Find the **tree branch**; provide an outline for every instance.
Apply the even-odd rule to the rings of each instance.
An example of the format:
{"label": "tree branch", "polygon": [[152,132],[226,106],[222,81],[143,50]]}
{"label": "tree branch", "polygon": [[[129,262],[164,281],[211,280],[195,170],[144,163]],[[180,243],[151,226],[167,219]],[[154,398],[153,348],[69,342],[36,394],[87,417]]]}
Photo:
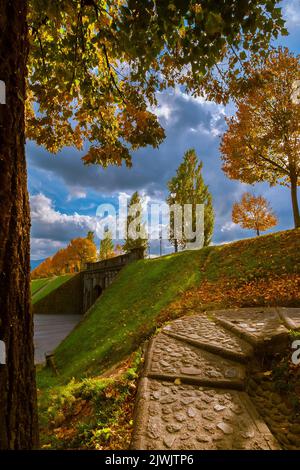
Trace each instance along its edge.
{"label": "tree branch", "polygon": [[114,75],[112,71],[112,67],[109,61],[109,60],[106,47],[105,44],[102,44],[103,51],[105,56],[106,64],[109,72],[110,78],[113,84],[124,102],[126,101],[124,98],[124,96],[117,83],[116,82]]}
{"label": "tree branch", "polygon": [[[289,170],[275,162],[267,157],[264,156],[261,152],[257,152],[258,156],[262,159],[267,162],[271,165],[278,169],[284,173],[289,176],[290,173]],[[250,143],[246,143],[246,144],[251,151],[255,154],[256,151]]]}

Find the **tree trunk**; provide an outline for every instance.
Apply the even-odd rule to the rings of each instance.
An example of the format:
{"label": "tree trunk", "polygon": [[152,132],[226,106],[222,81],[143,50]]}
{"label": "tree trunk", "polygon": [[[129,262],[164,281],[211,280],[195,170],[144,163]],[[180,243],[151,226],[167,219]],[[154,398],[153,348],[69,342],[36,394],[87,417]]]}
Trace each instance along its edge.
{"label": "tree trunk", "polygon": [[176,238],[174,241],[174,250],[176,254],[178,251],[178,242]]}
{"label": "tree trunk", "polygon": [[293,172],[290,177],[291,181],[291,195],[293,211],[294,220],[295,228],[299,228],[300,226],[300,221],[299,208],[297,194],[297,177],[296,173]]}
{"label": "tree trunk", "polygon": [[260,236],[260,231],[258,227],[256,230],[257,237],[258,236]]}
{"label": "tree trunk", "polygon": [[25,152],[24,112],[26,65],[28,49],[27,27],[26,23],[27,5],[26,0],[0,0],[0,79],[6,83],[6,104],[0,104],[0,273],[0,340],[4,341],[6,346],[6,364],[0,366],[0,449],[30,449],[38,446],[38,436],[33,338],[33,320],[30,309],[30,218],[28,197]]}

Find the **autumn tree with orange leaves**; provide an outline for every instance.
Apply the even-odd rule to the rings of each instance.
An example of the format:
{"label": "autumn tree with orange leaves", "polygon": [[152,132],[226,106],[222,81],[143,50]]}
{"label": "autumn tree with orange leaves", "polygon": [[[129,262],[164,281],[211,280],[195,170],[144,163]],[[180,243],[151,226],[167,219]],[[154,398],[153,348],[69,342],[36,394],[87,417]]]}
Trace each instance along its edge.
{"label": "autumn tree with orange leaves", "polygon": [[265,231],[277,225],[278,221],[267,200],[261,196],[256,196],[247,192],[242,195],[241,201],[234,203],[232,211],[232,221],[237,224],[246,229],[252,229],[256,231],[258,237],[262,231]]}
{"label": "autumn tree with orange leaves", "polygon": [[252,184],[256,182],[266,181],[273,185],[279,184],[290,187],[295,228],[300,227],[299,206],[297,196],[297,187],[300,183],[300,104],[297,94],[296,86],[300,77],[300,56],[296,56],[287,50],[280,48],[276,51],[272,51],[266,59],[259,61],[253,58],[252,69],[249,73],[248,83],[243,96],[238,99],[236,115],[228,120],[228,129],[222,138],[221,149],[223,163],[223,169],[229,178]]}
{"label": "autumn tree with orange leaves", "polygon": [[31,276],[32,279],[40,278],[77,272],[84,268],[85,263],[96,261],[97,251],[95,244],[89,235],[85,238],[81,237],[72,240],[66,248],[57,251],[53,257],[48,258],[36,268],[32,271]]}

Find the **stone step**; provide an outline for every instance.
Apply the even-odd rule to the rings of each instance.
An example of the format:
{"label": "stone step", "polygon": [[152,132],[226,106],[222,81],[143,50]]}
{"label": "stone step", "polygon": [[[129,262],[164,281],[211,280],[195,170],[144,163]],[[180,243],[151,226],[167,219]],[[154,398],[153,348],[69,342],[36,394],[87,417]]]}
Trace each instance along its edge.
{"label": "stone step", "polygon": [[287,348],[289,341],[289,333],[286,327],[282,324],[282,320],[275,308],[246,308],[240,309],[214,311],[214,318],[220,325],[252,345],[256,353],[273,353],[282,351]]}
{"label": "stone step", "polygon": [[239,363],[216,355],[204,350],[202,350],[182,340],[178,340],[163,333],[160,333],[153,338],[149,346],[145,370],[145,375],[149,377],[173,381],[178,379],[183,383],[187,383],[217,387],[222,387],[241,390],[245,388],[245,367]]}
{"label": "stone step", "polygon": [[[287,347],[290,340],[289,329],[297,329],[300,324],[300,309],[270,308],[245,308],[247,309],[222,310],[200,315],[183,317],[168,324],[151,341],[148,348],[144,373],[139,385],[136,403],[132,444],[133,449],[166,450],[219,450],[240,449],[257,450],[280,449],[280,445],[256,409],[252,400],[242,389],[251,372],[251,364],[257,364],[257,357],[265,358],[265,353],[274,354]],[[298,442],[298,427],[288,427],[289,431],[286,439],[282,434],[284,427],[277,409],[279,395],[274,402],[275,409],[271,414],[274,418],[275,424],[271,421],[268,411],[265,418],[270,423],[274,434],[279,437],[284,448],[294,448]],[[255,403],[263,416],[267,406],[261,396],[254,394]],[[273,408],[273,397],[268,407]]]}
{"label": "stone step", "polygon": [[184,317],[174,321],[162,329],[162,332],[176,339],[182,340],[197,347],[219,355],[222,357],[234,360],[245,364],[253,356],[253,349],[251,345],[227,329],[222,327],[210,318],[204,315],[194,315],[196,316]]}
{"label": "stone step", "polygon": [[235,450],[239,449],[252,450],[263,450],[280,449],[280,446],[256,411],[251,401],[245,392],[197,387],[190,385],[176,385],[147,378],[142,378],[140,385],[136,405],[135,428],[131,448],[142,450],[214,450],[218,449]]}
{"label": "stone step", "polygon": [[284,323],[287,328],[293,330],[300,330],[300,308],[286,308],[280,307],[282,308],[277,308],[278,313],[280,317]]}

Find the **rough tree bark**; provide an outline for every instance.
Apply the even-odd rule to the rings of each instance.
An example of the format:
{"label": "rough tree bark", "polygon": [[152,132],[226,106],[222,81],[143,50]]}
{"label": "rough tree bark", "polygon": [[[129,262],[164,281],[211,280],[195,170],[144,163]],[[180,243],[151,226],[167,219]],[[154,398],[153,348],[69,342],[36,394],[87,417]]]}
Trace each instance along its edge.
{"label": "rough tree bark", "polygon": [[293,211],[294,220],[295,228],[299,228],[300,226],[300,218],[298,201],[297,194],[297,176],[295,172],[293,172],[290,177],[291,183],[291,195]]}
{"label": "rough tree bark", "polygon": [[28,50],[27,27],[26,22],[27,4],[26,0],[0,0],[0,79],[6,83],[6,104],[0,104],[0,339],[6,343],[6,365],[0,365],[0,449],[30,449],[36,447],[38,443],[33,336],[33,321],[30,309],[30,260],[29,256],[30,244],[30,218],[28,197],[25,152],[24,113],[26,64]]}

